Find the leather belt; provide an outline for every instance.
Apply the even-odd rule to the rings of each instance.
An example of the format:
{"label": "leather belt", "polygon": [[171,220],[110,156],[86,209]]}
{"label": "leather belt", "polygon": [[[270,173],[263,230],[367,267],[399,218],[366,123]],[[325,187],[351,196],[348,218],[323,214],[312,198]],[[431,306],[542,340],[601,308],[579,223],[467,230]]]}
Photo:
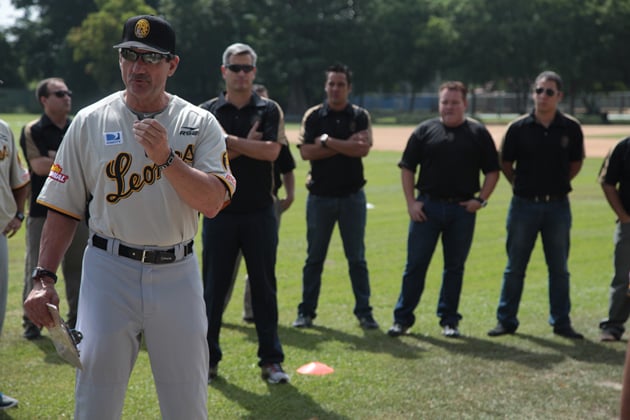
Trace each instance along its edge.
{"label": "leather belt", "polygon": [[[166,264],[175,262],[177,259],[174,248],[163,250],[148,250],[129,247],[120,243],[118,246],[118,255],[149,264]],[[99,236],[95,234],[92,237],[92,242],[93,246],[107,251],[108,239]],[[184,257],[192,253],[193,251],[193,240],[184,245]]]}
{"label": "leather belt", "polygon": [[433,201],[449,203],[450,204],[459,203],[465,201],[471,200],[473,196],[467,197],[447,197],[437,196],[424,193],[426,194],[421,194],[425,197]]}
{"label": "leather belt", "polygon": [[567,198],[566,194],[557,195],[559,194],[548,194],[546,195],[540,195],[524,196],[518,195],[518,197],[528,201],[539,203],[546,203],[556,201],[561,201]]}

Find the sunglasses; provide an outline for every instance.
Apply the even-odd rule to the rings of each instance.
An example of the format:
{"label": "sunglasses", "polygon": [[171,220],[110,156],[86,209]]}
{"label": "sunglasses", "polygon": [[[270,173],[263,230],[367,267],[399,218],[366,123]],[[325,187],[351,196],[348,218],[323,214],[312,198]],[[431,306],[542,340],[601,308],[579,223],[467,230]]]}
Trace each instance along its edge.
{"label": "sunglasses", "polygon": [[235,73],[240,73],[238,72],[242,71],[246,73],[249,73],[254,70],[255,67],[252,65],[231,64],[230,64],[226,66],[227,69]]}
{"label": "sunglasses", "polygon": [[555,95],[556,93],[556,91],[552,89],[548,88],[547,89],[539,87],[534,90],[534,92],[538,95],[542,94],[544,92],[547,96],[551,97]]}
{"label": "sunglasses", "polygon": [[68,97],[72,97],[73,94],[72,91],[68,90],[58,90],[60,91],[56,91],[52,92],[52,94],[59,98],[62,98],[66,96],[67,95]]}
{"label": "sunglasses", "polygon": [[171,55],[169,54],[164,54],[153,52],[140,53],[129,49],[124,48],[120,49],[120,53],[123,58],[128,61],[135,62],[140,58],[142,58],[142,61],[147,64],[157,64],[164,59],[170,59]]}

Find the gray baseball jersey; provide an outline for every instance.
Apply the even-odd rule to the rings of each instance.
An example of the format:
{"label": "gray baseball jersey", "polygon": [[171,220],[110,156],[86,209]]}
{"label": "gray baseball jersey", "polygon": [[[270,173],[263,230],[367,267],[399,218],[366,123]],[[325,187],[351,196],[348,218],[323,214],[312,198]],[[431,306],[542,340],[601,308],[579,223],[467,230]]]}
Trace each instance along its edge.
{"label": "gray baseball jersey", "polygon": [[17,209],[12,191],[27,185],[30,179],[28,172],[25,167],[21,164],[12,131],[4,121],[0,120],[0,233],[15,216]]}
{"label": "gray baseball jersey", "polygon": [[[126,243],[147,246],[166,246],[191,240],[197,231],[198,211],[190,207],[180,199],[171,184],[164,179],[156,164],[146,156],[143,147],[134,139],[133,122],[139,118],[126,106],[122,92],[117,92],[78,112],[69,128],[43,189],[38,198],[39,203],[76,219],[82,219],[88,208],[90,229],[107,237],[116,238]],[[166,128],[170,146],[184,162],[195,168],[218,177],[225,185],[230,196],[234,192],[236,182],[230,171],[225,145],[223,129],[212,114],[172,94],[167,108],[153,117]],[[168,205],[157,205],[166,201]]]}

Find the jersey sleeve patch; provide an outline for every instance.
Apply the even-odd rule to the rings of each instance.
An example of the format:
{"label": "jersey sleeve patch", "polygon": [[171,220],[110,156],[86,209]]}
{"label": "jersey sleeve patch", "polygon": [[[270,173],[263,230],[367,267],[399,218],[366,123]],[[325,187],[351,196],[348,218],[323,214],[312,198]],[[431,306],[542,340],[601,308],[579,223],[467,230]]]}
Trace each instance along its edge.
{"label": "jersey sleeve patch", "polygon": [[62,183],[64,183],[69,179],[68,175],[64,174],[63,172],[63,168],[58,164],[53,164],[49,173],[48,177],[55,181]]}

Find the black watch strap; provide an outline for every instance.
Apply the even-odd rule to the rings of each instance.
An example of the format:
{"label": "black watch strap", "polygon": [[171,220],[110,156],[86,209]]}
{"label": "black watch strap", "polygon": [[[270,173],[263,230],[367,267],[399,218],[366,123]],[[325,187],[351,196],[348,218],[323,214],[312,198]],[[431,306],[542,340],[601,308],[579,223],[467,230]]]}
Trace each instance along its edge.
{"label": "black watch strap", "polygon": [[169,155],[165,163],[158,165],[157,165],[160,170],[163,170],[170,166],[173,162],[175,158],[175,154],[172,148],[171,147]]}
{"label": "black watch strap", "polygon": [[45,269],[41,267],[37,267],[33,270],[32,275],[32,279],[40,279],[46,277],[50,278],[56,283],[58,279],[57,274],[49,270]]}
{"label": "black watch strap", "polygon": [[16,218],[21,221],[22,221],[25,219],[25,215],[22,212],[18,211],[17,211],[15,215],[15,219]]}

